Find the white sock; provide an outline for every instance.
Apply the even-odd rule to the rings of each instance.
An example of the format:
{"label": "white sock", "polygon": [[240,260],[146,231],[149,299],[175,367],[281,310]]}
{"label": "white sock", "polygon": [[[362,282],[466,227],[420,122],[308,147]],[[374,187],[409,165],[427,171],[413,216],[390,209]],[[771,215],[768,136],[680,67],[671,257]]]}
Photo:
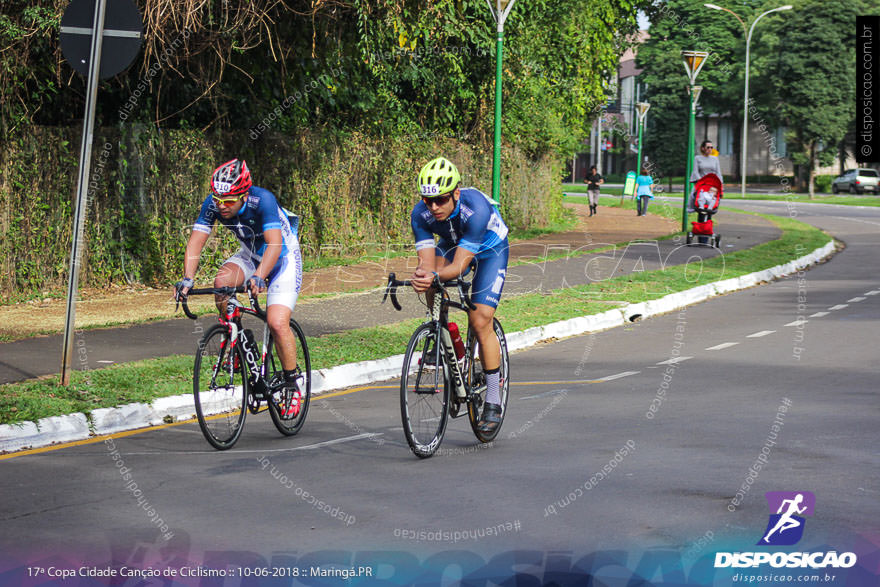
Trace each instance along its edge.
{"label": "white sock", "polygon": [[501,401],[500,394],[500,368],[495,369],[490,371],[490,370],[485,371],[487,386],[486,402],[500,405]]}

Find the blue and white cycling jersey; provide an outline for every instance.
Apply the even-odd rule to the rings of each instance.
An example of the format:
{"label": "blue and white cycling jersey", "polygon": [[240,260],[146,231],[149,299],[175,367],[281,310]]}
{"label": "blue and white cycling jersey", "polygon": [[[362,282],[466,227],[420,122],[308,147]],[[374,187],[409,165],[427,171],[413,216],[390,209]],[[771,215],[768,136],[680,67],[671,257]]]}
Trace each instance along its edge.
{"label": "blue and white cycling jersey", "polygon": [[236,216],[226,220],[219,214],[219,209],[209,194],[202,205],[200,213],[193,228],[197,231],[210,233],[215,222],[219,222],[231,230],[242,244],[242,252],[247,252],[253,259],[260,261],[266,248],[265,231],[275,229],[281,230],[282,238],[282,249],[279,259],[279,264],[284,257],[300,249],[295,229],[291,227],[287,212],[279,205],[274,195],[270,191],[252,185],[244,205]]}
{"label": "blue and white cycling jersey", "polygon": [[460,247],[473,253],[479,259],[497,256],[500,249],[506,249],[508,230],[496,208],[488,196],[479,190],[472,188],[461,188],[459,201],[449,218],[444,221],[437,221],[422,200],[416,205],[411,213],[411,222],[417,250],[435,246],[434,235],[438,235],[441,241],[436,246],[445,250]]}

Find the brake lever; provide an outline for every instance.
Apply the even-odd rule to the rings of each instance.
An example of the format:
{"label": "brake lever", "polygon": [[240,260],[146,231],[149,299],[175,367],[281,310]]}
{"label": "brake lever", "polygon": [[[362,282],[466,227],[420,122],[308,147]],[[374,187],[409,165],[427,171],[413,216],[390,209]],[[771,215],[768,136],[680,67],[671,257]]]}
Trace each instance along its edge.
{"label": "brake lever", "polygon": [[461,279],[459,279],[457,284],[460,301],[471,310],[476,310],[476,305],[471,301],[470,296],[466,296],[462,283]]}
{"label": "brake lever", "polygon": [[390,289],[391,289],[391,285],[395,278],[395,273],[390,273],[388,277],[388,281],[386,287],[381,303],[384,304],[388,297]]}

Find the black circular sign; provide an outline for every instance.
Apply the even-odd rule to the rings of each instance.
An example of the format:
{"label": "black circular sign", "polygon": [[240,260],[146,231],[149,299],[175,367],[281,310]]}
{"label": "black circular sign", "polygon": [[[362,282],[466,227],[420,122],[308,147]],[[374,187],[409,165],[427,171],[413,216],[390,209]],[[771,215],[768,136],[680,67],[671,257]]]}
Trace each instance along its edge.
{"label": "black circular sign", "polygon": [[[132,0],[106,0],[106,6],[99,77],[105,79],[114,76],[127,68],[138,54],[143,40],[143,25],[140,13]],[[74,70],[85,76],[89,75],[91,46],[93,31],[96,0],[72,0],[61,18],[60,41],[62,52]]]}

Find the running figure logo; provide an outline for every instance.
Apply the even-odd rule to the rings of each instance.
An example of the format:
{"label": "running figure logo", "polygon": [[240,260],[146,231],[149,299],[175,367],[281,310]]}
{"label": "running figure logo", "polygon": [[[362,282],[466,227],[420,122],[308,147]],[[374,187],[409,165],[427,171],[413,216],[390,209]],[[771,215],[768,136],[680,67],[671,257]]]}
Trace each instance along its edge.
{"label": "running figure logo", "polygon": [[805,491],[798,492],[769,492],[765,494],[771,514],[763,538],[756,544],[780,546],[794,545],[801,539],[806,519],[801,516],[813,516],[815,504],[815,497],[813,493]]}

